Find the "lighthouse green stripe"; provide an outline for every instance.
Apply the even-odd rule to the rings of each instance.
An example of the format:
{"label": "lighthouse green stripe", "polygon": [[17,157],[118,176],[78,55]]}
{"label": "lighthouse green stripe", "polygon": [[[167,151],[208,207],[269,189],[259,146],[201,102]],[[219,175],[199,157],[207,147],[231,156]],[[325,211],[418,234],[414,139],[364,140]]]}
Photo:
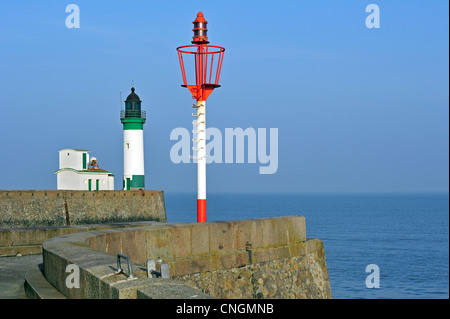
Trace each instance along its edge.
{"label": "lighthouse green stripe", "polygon": [[143,123],[124,123],[124,130],[143,130]]}
{"label": "lighthouse green stripe", "polygon": [[124,126],[124,130],[143,130],[143,124],[144,124],[146,120],[141,118],[125,118],[120,120],[122,122]]}
{"label": "lighthouse green stripe", "polygon": [[145,176],[143,175],[132,175],[132,178],[130,182],[130,188],[133,189],[140,188],[144,189],[145,187]]}

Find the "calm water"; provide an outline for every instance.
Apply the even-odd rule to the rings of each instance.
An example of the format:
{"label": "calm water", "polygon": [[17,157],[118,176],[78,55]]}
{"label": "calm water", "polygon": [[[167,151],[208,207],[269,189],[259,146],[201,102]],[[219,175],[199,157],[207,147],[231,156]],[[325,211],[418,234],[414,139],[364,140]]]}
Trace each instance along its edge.
{"label": "calm water", "polygon": [[[262,195],[208,194],[208,221],[230,220],[295,215],[306,216],[307,237],[320,238],[324,243],[333,297],[339,299],[368,298],[372,299],[385,298],[449,298],[449,194],[399,195]],[[196,195],[165,193],[168,222],[196,222]],[[368,264],[377,264],[380,271],[380,288],[367,289],[365,282],[368,275],[365,271]]]}

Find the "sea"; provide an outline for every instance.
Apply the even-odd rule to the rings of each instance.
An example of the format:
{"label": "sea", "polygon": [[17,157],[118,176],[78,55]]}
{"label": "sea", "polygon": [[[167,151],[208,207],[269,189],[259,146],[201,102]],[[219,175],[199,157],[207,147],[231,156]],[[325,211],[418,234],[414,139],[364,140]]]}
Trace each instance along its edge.
{"label": "sea", "polygon": [[[207,200],[207,221],[221,221],[296,215],[305,216],[307,238],[320,238],[324,243],[326,259],[333,299],[449,299],[449,194],[230,194],[210,193]],[[196,222],[196,195],[165,192],[166,209],[168,222]]]}

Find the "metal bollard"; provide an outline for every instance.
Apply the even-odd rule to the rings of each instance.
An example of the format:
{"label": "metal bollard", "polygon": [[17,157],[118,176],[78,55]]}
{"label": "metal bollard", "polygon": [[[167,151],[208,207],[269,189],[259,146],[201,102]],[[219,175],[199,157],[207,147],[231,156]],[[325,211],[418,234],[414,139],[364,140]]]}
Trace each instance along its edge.
{"label": "metal bollard", "polygon": [[153,277],[151,278],[156,278],[156,274],[153,273],[156,272],[156,264],[154,260],[152,259],[148,259],[146,263],[147,269],[147,276],[148,278]]}
{"label": "metal bollard", "polygon": [[133,276],[132,271],[132,266],[129,257],[123,254],[119,253],[117,255],[117,268],[118,268],[117,272],[119,273],[123,273],[123,270],[121,266],[121,262],[120,259],[123,258],[127,261],[128,267],[129,275],[127,278],[127,280],[133,279],[137,278]]}
{"label": "metal bollard", "polygon": [[169,267],[169,265],[167,264],[161,264],[161,278],[170,278]]}
{"label": "metal bollard", "polygon": [[159,277],[164,278],[170,278],[169,265],[167,264],[161,264],[160,270],[162,270],[160,272],[156,271],[156,265],[155,260],[151,259],[148,259],[146,263],[147,267],[147,277],[150,278],[155,278]]}

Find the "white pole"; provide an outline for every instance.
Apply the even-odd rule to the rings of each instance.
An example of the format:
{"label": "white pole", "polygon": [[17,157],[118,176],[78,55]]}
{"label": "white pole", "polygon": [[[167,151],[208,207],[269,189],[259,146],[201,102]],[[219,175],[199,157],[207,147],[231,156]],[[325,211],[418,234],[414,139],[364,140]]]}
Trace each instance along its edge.
{"label": "white pole", "polygon": [[197,222],[206,222],[206,136],[205,105],[205,101],[197,101]]}

